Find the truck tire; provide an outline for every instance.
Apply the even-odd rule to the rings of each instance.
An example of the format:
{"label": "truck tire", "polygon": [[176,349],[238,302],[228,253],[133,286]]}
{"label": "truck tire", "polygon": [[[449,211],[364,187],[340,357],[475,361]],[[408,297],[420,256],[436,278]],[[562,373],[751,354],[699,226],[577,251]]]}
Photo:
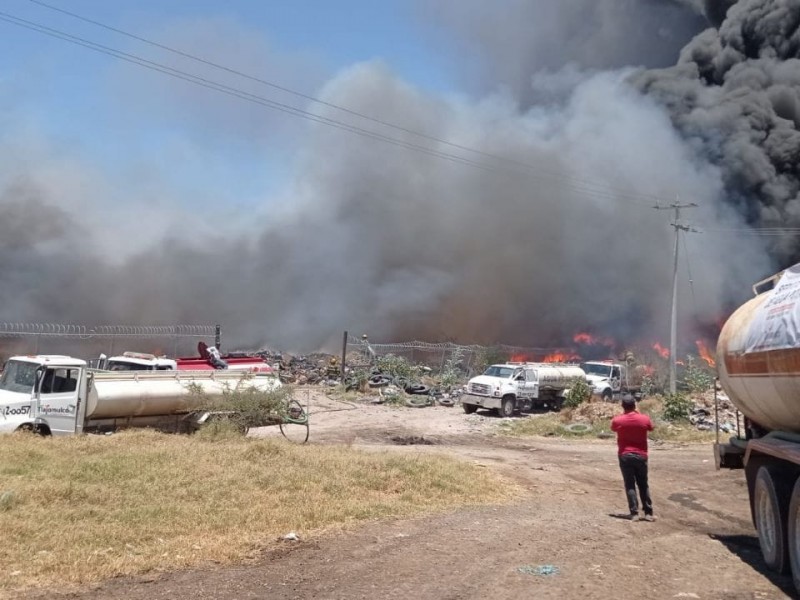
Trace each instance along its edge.
{"label": "truck tire", "polygon": [[795,483],[792,493],[788,513],[787,541],[788,539],[790,569],[796,591],[800,594],[800,478]]}
{"label": "truck tire", "polygon": [[515,398],[512,396],[504,396],[501,401],[501,406],[496,409],[498,415],[503,418],[508,418],[512,416],[514,412],[515,406]]}
{"label": "truck tire", "polygon": [[785,573],[789,566],[787,535],[787,522],[789,503],[791,493],[790,486],[782,475],[781,471],[776,465],[764,465],[759,468],[755,481],[753,496],[754,514],[759,543],[764,560],[768,568],[779,573]]}
{"label": "truck tire", "polygon": [[462,404],[463,409],[466,414],[472,414],[476,412],[478,408],[478,406],[473,404],[469,404],[463,403]]}
{"label": "truck tire", "polygon": [[606,402],[611,402],[613,398],[613,394],[611,390],[607,389],[602,392],[602,400]]}

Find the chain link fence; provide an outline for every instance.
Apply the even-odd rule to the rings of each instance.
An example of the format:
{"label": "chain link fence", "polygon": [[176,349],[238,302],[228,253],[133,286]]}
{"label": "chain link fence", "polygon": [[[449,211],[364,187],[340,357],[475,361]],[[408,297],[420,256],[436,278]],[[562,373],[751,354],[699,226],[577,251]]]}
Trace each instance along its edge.
{"label": "chain link fence", "polygon": [[346,334],[346,349],[345,353],[347,366],[353,368],[365,368],[381,356],[392,355],[406,359],[410,364],[420,364],[430,367],[435,373],[441,373],[449,361],[456,357],[460,369],[470,376],[478,371],[482,372],[487,365],[508,360],[540,362],[566,352],[563,348],[522,347],[501,344],[493,346],[471,345],[462,345],[451,343],[432,343],[417,341],[386,343],[374,343],[363,337],[357,337]]}
{"label": "chain link fence", "polygon": [[102,352],[109,356],[129,350],[157,354],[170,354],[174,356],[196,355],[198,341],[214,342],[220,338],[220,327],[216,325],[182,325],[160,326],[122,325],[99,325],[95,326],[51,323],[22,323],[0,322],[0,357],[3,361],[13,354],[64,354],[86,359],[96,358]]}

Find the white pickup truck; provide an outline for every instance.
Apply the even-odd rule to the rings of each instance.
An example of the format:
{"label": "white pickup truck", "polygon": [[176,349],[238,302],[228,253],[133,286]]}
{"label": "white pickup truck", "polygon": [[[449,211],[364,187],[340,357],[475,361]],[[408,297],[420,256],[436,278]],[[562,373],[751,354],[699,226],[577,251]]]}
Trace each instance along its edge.
{"label": "white pickup truck", "polygon": [[494,409],[501,417],[511,417],[516,410],[526,411],[535,408],[546,408],[560,409],[567,391],[578,379],[587,379],[584,372],[579,366],[550,363],[506,363],[489,366],[482,375],[472,378],[467,385],[467,392],[460,397],[464,411],[468,414],[474,413],[478,408]]}
{"label": "white pickup truck", "polygon": [[638,397],[641,393],[642,382],[640,373],[635,369],[629,370],[625,364],[612,361],[589,361],[580,364],[586,375],[587,381],[592,389],[592,393],[606,401],[610,401],[616,398],[621,394],[630,393]]}
{"label": "white pickup truck", "polygon": [[132,427],[149,427],[170,431],[189,432],[195,430],[214,414],[202,409],[201,405],[207,397],[221,396],[225,390],[240,384],[266,391],[280,387],[281,383],[276,376],[230,371],[146,371],[108,372],[91,370],[83,360],[59,355],[15,356],[8,360],[0,377],[0,433],[21,430],[31,430],[44,435],[64,435],[85,432],[103,432]]}

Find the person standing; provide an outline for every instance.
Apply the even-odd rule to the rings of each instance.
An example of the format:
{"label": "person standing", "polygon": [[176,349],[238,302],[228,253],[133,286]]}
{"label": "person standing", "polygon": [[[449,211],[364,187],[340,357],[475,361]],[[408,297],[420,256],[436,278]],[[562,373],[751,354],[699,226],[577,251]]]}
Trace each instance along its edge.
{"label": "person standing", "polygon": [[611,428],[617,435],[619,465],[622,473],[629,509],[629,519],[634,520],[639,519],[639,504],[637,498],[637,486],[644,514],[643,521],[654,521],[652,501],[649,493],[648,474],[648,432],[653,431],[653,424],[649,416],[639,413],[636,409],[636,403],[633,397],[622,399],[622,406],[624,413],[613,418]]}

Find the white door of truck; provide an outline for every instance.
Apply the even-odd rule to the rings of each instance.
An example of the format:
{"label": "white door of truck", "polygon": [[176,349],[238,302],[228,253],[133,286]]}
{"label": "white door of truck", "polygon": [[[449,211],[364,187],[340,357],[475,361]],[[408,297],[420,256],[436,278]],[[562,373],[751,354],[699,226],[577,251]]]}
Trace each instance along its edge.
{"label": "white door of truck", "polygon": [[619,366],[613,366],[611,372],[610,385],[614,394],[621,392],[621,370]]}
{"label": "white door of truck", "polygon": [[526,378],[525,387],[525,397],[529,399],[537,399],[539,395],[539,387],[537,370],[532,369],[526,369],[525,374]]}
{"label": "white door of truck", "polygon": [[54,367],[47,367],[37,384],[36,399],[37,424],[46,425],[52,435],[66,435],[75,433],[76,429],[80,383],[83,373],[83,369],[78,367]]}

